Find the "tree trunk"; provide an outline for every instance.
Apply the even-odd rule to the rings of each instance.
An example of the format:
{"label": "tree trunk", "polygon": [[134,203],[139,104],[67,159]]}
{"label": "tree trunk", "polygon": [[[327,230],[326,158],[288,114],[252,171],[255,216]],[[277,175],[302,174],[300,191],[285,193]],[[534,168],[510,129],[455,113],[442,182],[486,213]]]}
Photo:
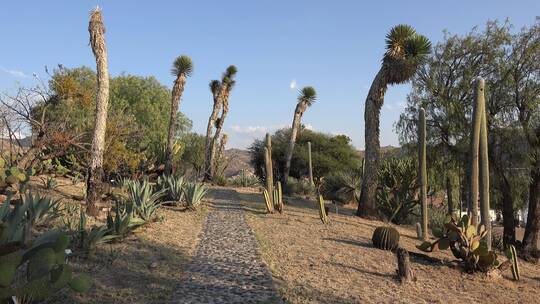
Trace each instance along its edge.
{"label": "tree trunk", "polygon": [[446,178],[446,188],[447,196],[448,214],[453,216],[454,212],[453,195],[452,190],[453,192],[452,182],[449,173],[447,173]]}
{"label": "tree trunk", "polygon": [[429,237],[428,234],[428,218],[427,195],[427,180],[426,137],[425,109],[421,108],[419,109],[418,128],[418,162],[419,166],[418,177],[418,182],[420,189],[420,197],[422,224],[422,240],[427,241]]}
{"label": "tree trunk", "polygon": [[369,218],[374,218],[378,217],[376,201],[376,195],[378,184],[378,172],[380,164],[380,142],[379,137],[380,111],[384,101],[384,97],[387,87],[387,83],[384,77],[383,68],[378,73],[373,81],[366,99],[364,115],[365,125],[365,162],[360,199],[356,215]]}
{"label": "tree trunk", "polygon": [[293,153],[296,139],[299,128],[300,128],[301,118],[306,107],[307,106],[299,102],[296,107],[293,119],[290,138],[286,156],[286,161],[282,179],[282,185],[286,185],[288,177],[289,177],[292,158]]}
{"label": "tree trunk", "polygon": [[221,108],[221,103],[219,95],[214,96],[214,100],[213,109],[208,121],[206,136],[205,153],[204,180],[207,181],[211,180],[212,175],[211,172],[211,165],[212,157],[211,153],[212,149],[212,143],[213,137],[212,135],[218,114]]}
{"label": "tree trunk", "polygon": [[167,140],[166,160],[165,167],[165,174],[172,174],[173,160],[174,155],[173,154],[174,141],[176,132],[176,120],[179,107],[180,100],[184,89],[185,81],[185,75],[181,74],[176,78],[173,87],[171,101],[171,107],[170,112],[168,133]]}
{"label": "tree trunk", "polygon": [[523,246],[523,253],[526,258],[538,258],[540,254],[538,244],[540,225],[540,208],[538,207],[540,203],[540,149],[537,147],[535,155],[534,165],[531,170],[531,181],[529,191],[529,199],[527,220],[524,237],[522,242]]}
{"label": "tree trunk", "polygon": [[513,198],[511,194],[511,187],[508,181],[505,177],[498,173],[501,186],[502,203],[503,227],[503,239],[504,247],[506,248],[510,245],[515,245],[515,221],[513,203]]}
{"label": "tree trunk", "polygon": [[309,166],[308,170],[309,176],[309,180],[311,187],[314,187],[313,171],[312,166],[312,161],[311,146],[311,142],[308,142],[308,166]]}
{"label": "tree trunk", "polygon": [[211,142],[210,153],[210,175],[212,179],[215,173],[216,159],[216,145],[220,137],[223,125],[229,109],[228,104],[229,92],[229,88],[227,85],[223,92],[221,104],[222,106],[222,110],[221,115],[216,126],[216,130],[213,138]]}
{"label": "tree trunk", "polygon": [[104,34],[105,30],[100,9],[96,9],[91,13],[89,25],[90,43],[95,57],[97,68],[97,86],[95,120],[91,151],[91,156],[90,165],[88,169],[86,200],[86,212],[93,216],[98,215],[99,211],[95,204],[101,200],[102,190],[103,168],[103,158],[109,96],[109,79],[107,57],[107,52]]}

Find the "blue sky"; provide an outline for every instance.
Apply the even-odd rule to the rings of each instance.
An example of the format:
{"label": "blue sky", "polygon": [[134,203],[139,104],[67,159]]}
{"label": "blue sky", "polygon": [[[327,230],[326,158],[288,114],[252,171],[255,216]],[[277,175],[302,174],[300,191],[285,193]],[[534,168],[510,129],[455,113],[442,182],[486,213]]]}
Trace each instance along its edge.
{"label": "blue sky", "polygon": [[[298,91],[290,88],[293,81],[300,87],[312,84],[318,91],[318,100],[304,115],[303,122],[313,129],[334,134],[345,134],[352,138],[354,146],[364,147],[363,108],[368,88],[380,65],[386,32],[394,25],[402,23],[410,24],[434,43],[442,39],[444,29],[457,34],[467,33],[473,26],[483,26],[487,20],[510,18],[516,29],[532,23],[540,10],[540,1],[454,1],[338,1],[293,0],[225,1],[52,1],[3,1],[0,5],[0,92],[11,91],[19,86],[33,83],[33,73],[45,78],[44,66],[54,67],[59,63],[69,67],[85,65],[95,68],[94,58],[88,45],[88,12],[97,5],[102,7],[107,29],[106,37],[109,51],[109,68],[113,76],[122,72],[145,76],[153,75],[170,88],[173,78],[169,73],[173,58],[184,53],[194,60],[194,74],[188,81],[180,109],[193,120],[194,131],[202,133],[206,125],[212,101],[207,82],[220,77],[227,65],[234,64],[238,67],[237,85],[230,97],[230,112],[224,129],[230,136],[229,147],[247,147],[255,137],[262,137],[265,132],[290,125]],[[388,91],[381,119],[381,145],[398,145],[393,126],[399,115],[410,87],[405,85],[391,87]]]}

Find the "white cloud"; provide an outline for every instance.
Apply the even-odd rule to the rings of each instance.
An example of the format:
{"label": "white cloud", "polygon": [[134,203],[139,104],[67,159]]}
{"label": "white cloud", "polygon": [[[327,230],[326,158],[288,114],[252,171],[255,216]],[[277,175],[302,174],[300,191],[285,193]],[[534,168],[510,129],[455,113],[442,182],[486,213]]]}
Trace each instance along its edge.
{"label": "white cloud", "polygon": [[23,78],[27,78],[30,77],[23,72],[19,70],[13,70],[7,69],[2,66],[0,66],[0,70],[8,74],[9,74],[14,77]]}
{"label": "white cloud", "polygon": [[290,85],[289,86],[291,90],[295,90],[297,87],[297,82],[294,78],[290,83]]}
{"label": "white cloud", "polygon": [[406,103],[402,101],[400,102],[399,102],[391,104],[390,102],[386,102],[384,105],[384,109],[390,111],[400,111],[406,108]]}

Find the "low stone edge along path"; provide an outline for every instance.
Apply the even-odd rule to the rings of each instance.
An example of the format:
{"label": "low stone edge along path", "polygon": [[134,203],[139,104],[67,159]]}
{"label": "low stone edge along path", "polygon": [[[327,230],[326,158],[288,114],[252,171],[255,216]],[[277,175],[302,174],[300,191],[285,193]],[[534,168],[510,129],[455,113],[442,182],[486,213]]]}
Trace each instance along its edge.
{"label": "low stone edge along path", "polygon": [[228,189],[214,189],[211,209],[205,221],[195,256],[187,266],[184,278],[173,294],[172,304],[183,303],[283,303],[272,281],[272,275],[260,258],[259,249],[253,231],[246,222],[244,210],[236,191]]}

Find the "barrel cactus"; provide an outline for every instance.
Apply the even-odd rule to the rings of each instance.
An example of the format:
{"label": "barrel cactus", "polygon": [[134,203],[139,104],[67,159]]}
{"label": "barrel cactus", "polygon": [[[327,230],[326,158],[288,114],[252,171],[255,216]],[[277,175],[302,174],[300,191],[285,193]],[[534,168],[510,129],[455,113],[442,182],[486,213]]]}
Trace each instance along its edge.
{"label": "barrel cactus", "polygon": [[374,232],[372,238],[373,245],[378,248],[384,250],[394,250],[398,247],[399,243],[400,234],[395,228],[391,227],[377,227]]}

